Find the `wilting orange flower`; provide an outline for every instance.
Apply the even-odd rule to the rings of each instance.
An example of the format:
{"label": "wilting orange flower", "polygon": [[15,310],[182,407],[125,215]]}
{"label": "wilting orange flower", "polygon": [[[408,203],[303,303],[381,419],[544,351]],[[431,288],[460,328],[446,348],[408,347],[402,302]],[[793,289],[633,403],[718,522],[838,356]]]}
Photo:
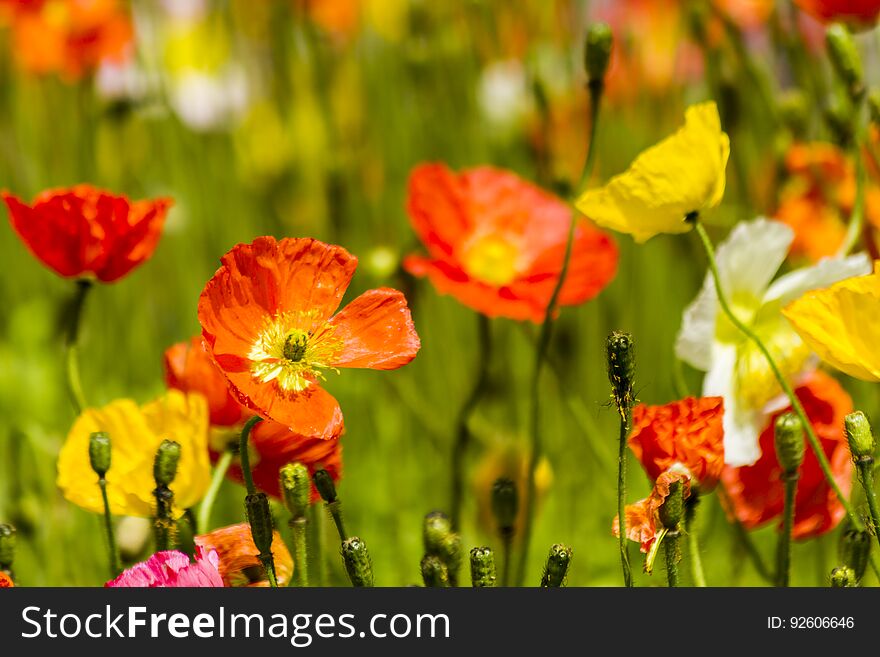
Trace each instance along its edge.
{"label": "wilting orange flower", "polygon": [[214,426],[235,426],[251,414],[230,394],[226,379],[218,369],[205,349],[201,336],[196,336],[187,341],[178,343],[168,348],[164,354],[165,377],[167,386],[185,392],[196,392],[201,394],[207,399],[210,415],[210,423]]}
{"label": "wilting orange flower", "polygon": [[327,439],[340,435],[344,426],[340,405],[320,384],[326,370],[342,368],[396,369],[412,361],[421,345],[403,294],[386,287],[365,292],[334,316],[356,268],[358,260],[341,247],[310,239],[281,239],[260,237],[250,244],[238,244],[220,260],[222,265],[204,287],[197,310],[207,349],[242,403],[261,415],[290,428],[296,435]]}
{"label": "wilting orange flower", "polygon": [[[408,256],[403,264],[411,274],[428,277],[440,293],[451,294],[464,304],[486,315],[541,321],[562,267],[571,210],[566,204],[511,173],[483,166],[456,174],[442,164],[424,164],[412,171],[409,183],[408,210],[413,227],[428,251],[428,257]],[[609,236],[583,220],[578,224],[568,273],[559,298],[560,305],[576,305],[596,296],[615,276],[618,256],[617,248]]]}
{"label": "wilting orange flower", "polygon": [[633,427],[629,442],[629,446],[640,461],[651,479],[656,479],[674,465],[684,466],[699,485],[702,493],[713,489],[720,478],[724,465],[723,435],[723,397],[688,398],[662,406],[637,405],[633,411]]}
{"label": "wilting orange flower", "polygon": [[117,0],[0,0],[0,24],[9,24],[13,37],[12,48],[18,65],[27,72],[38,74],[57,73],[66,79],[75,80],[90,72],[104,61],[120,62],[129,56],[132,50],[133,28],[129,14]]}
{"label": "wilting orange flower", "polygon": [[[742,524],[750,529],[782,516],[784,491],[774,445],[774,422],[779,415],[792,409],[788,408],[775,413],[769,420],[760,437],[762,458],[752,466],[726,468],[721,478],[733,506],[732,511]],[[816,372],[802,385],[795,390],[811,422],[834,472],[836,482],[846,496],[851,488],[852,464],[843,427],[845,416],[853,410],[851,398],[833,378],[821,372]],[[826,481],[816,458],[808,446],[797,487],[793,536],[799,539],[814,537],[832,530],[845,515],[845,510]]]}
{"label": "wilting orange flower", "polygon": [[[269,583],[261,563],[258,557],[259,551],[255,545],[251,533],[250,527],[246,522],[217,529],[206,534],[195,536],[194,543],[205,552],[215,551],[219,559],[218,570],[225,586],[234,587],[268,587]],[[273,535],[272,550],[275,564],[277,583],[283,587],[293,574],[293,560],[279,533],[274,530]]]}
{"label": "wilting orange flower", "polygon": [[[658,512],[668,496],[671,484],[677,481],[682,481],[684,485],[684,498],[690,496],[690,479],[685,473],[674,470],[661,473],[657,479],[650,495],[634,504],[626,506],[625,510],[627,538],[640,544],[642,553],[648,553],[661,528]],[[615,516],[612,529],[615,536],[620,535],[619,517]]]}
{"label": "wilting orange flower", "polygon": [[30,250],[42,263],[64,277],[92,276],[105,283],[116,281],[152,256],[160,237],[167,212],[173,201],[167,198],[130,202],[126,196],[117,196],[89,185],[78,185],[71,188],[47,190],[38,195],[29,206],[13,195],[3,191],[2,196],[8,208],[12,227]]}
{"label": "wilting orange flower", "polygon": [[875,23],[880,12],[880,0],[794,0],[796,5],[803,10],[823,22],[840,21],[859,24],[871,24]]}
{"label": "wilting orange flower", "polygon": [[7,574],[1,571],[0,572],[0,588],[10,588],[14,587],[14,583],[11,577]]}

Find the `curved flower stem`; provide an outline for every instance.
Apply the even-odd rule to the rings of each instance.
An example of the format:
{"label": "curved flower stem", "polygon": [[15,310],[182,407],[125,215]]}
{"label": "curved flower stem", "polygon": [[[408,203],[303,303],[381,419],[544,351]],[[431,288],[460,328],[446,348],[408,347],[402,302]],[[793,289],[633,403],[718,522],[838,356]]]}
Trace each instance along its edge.
{"label": "curved flower stem", "polygon": [[619,528],[618,534],[619,552],[625,587],[633,587],[632,575],[628,552],[626,529],[625,501],[626,495],[626,452],[627,440],[631,429],[632,417],[631,405],[628,405],[620,416],[617,493],[617,504]]}
{"label": "curved flower stem", "polygon": [[788,382],[782,374],[769,351],[757,335],[734,314],[721,287],[714,249],[708,236],[698,217],[695,215],[688,220],[692,221],[705,249],[719,304],[727,317],[736,328],[759,349],[788,399],[794,411],[802,423],[812,450],[828,483],[846,511],[856,529],[863,530],[864,526],[835,479],[827,458],[816,435],[812,424],[809,420],[802,405]]}
{"label": "curved flower stem", "polygon": [[698,494],[693,494],[685,503],[685,530],[688,544],[692,578],[695,587],[706,587],[706,581],[701,557],[698,537],[695,524],[696,510],[700,500]]}
{"label": "curved flower stem", "polygon": [[798,471],[783,474],[784,494],[783,527],[777,545],[777,557],[776,584],[780,587],[788,587],[790,578],[791,540],[794,522],[795,500],[798,478]]}
{"label": "curved flower stem", "polygon": [[115,578],[122,571],[119,553],[112,525],[112,519],[107,491],[107,483],[105,477],[101,476],[98,481],[101,492],[104,511],[103,521],[107,544],[109,564],[112,578]]}
{"label": "curved flower stem", "polygon": [[198,517],[197,522],[202,531],[207,531],[210,525],[211,512],[220,488],[233,459],[234,452],[231,448],[223,452],[223,453],[215,466],[212,478],[207,492],[199,508]]}
{"label": "curved flower stem", "polygon": [[248,442],[249,436],[252,428],[263,419],[259,416],[254,416],[245,423],[240,435],[239,453],[241,469],[248,495],[256,493],[256,489],[254,483],[249,461]]}
{"label": "curved flower stem", "polygon": [[66,372],[68,388],[76,413],[80,414],[87,405],[80,377],[78,358],[78,342],[80,323],[85,301],[92,286],[91,280],[79,278],[76,282],[76,291],[69,307],[65,339],[66,353]]}
{"label": "curved flower stem", "polygon": [[459,528],[464,489],[464,465],[466,453],[472,437],[468,424],[469,419],[485,392],[488,381],[489,364],[491,356],[491,330],[489,318],[481,313],[477,314],[479,339],[478,346],[478,355],[479,361],[476,379],[473,389],[461,409],[457,419],[456,441],[453,447],[451,469],[451,492],[450,517],[453,529]]}
{"label": "curved flower stem", "polygon": [[[730,522],[733,527],[737,539],[746,552],[756,572],[763,580],[769,584],[774,584],[774,577],[765,563],[761,555],[744,526],[735,516],[731,515]],[[733,504],[723,488],[719,488],[717,494],[721,499],[723,507],[729,508],[733,508]]]}
{"label": "curved flower stem", "polygon": [[297,518],[291,518],[289,522],[289,526],[291,530],[294,549],[294,570],[293,577],[289,583],[288,586],[305,587],[309,586],[308,573],[307,519],[304,515]]}
{"label": "curved flower stem", "polygon": [[875,490],[874,481],[873,456],[859,458],[856,463],[858,473],[858,477],[863,488],[873,527],[873,532],[876,537],[880,544],[880,510],[878,510],[878,504]]}
{"label": "curved flower stem", "polygon": [[[531,380],[531,399],[530,422],[531,451],[529,456],[525,504],[525,517],[523,528],[522,548],[517,565],[515,581],[517,586],[524,585],[535,511],[536,473],[542,452],[542,444],[540,432],[540,378],[549,345],[557,303],[568,272],[579,215],[577,209],[572,209],[561,270],[547,305],[536,344],[534,368]],[[588,179],[594,165],[596,150],[595,146],[600,105],[603,92],[603,80],[599,80],[588,83],[590,99],[590,135],[587,154],[579,185],[580,189]]]}
{"label": "curved flower stem", "polygon": [[836,255],[840,257],[846,256],[856,245],[862,236],[865,210],[865,197],[866,175],[864,160],[862,156],[862,139],[857,138],[853,149],[856,183],[855,199],[844,239]]}
{"label": "curved flower stem", "polygon": [[681,541],[681,531],[676,529],[667,533],[663,544],[667,573],[668,587],[678,587],[681,585],[679,576],[678,565],[682,558]]}

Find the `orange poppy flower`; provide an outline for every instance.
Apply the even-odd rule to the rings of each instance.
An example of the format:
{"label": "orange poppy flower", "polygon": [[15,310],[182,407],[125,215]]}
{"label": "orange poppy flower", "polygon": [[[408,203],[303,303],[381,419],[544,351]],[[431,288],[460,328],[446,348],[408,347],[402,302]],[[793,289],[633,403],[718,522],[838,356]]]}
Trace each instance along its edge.
{"label": "orange poppy flower", "polygon": [[196,392],[201,394],[207,399],[210,415],[210,423],[214,426],[235,426],[251,415],[229,392],[226,379],[218,369],[204,347],[201,336],[196,336],[187,341],[178,343],[168,348],[164,354],[165,377],[167,386],[185,392]]}
{"label": "orange poppy flower", "polygon": [[14,583],[12,579],[9,575],[4,572],[0,571],[0,588],[10,588],[14,587]]}
{"label": "orange poppy flower", "polygon": [[[657,479],[650,496],[625,507],[627,539],[640,543],[641,552],[648,553],[655,540],[661,528],[658,512],[669,494],[670,485],[677,481],[682,481],[684,485],[684,498],[690,496],[690,479],[685,473],[674,470],[661,473]],[[619,517],[615,516],[612,529],[614,536],[620,536]]]}
{"label": "orange poppy flower", "polygon": [[[774,423],[779,415],[792,409],[788,408],[777,412],[768,421],[760,437],[762,457],[754,465],[737,468],[726,468],[721,478],[733,507],[732,512],[745,527],[757,527],[782,516],[783,508],[783,485],[780,479],[781,473],[774,446]],[[831,465],[837,483],[845,495],[849,495],[851,487],[852,463],[844,430],[844,417],[853,410],[852,400],[835,379],[821,372],[815,372],[806,382],[795,390],[811,422]],[[845,515],[845,511],[833,491],[826,482],[815,455],[808,447],[801,467],[796,496],[793,538],[804,539],[820,535],[833,529]]]}
{"label": "orange poppy flower", "polygon": [[68,80],[77,80],[105,61],[121,62],[132,52],[133,28],[129,14],[117,0],[0,0],[0,13],[4,22],[12,28],[12,48],[19,66],[27,72],[38,74],[57,73]]}
{"label": "orange poppy flower", "polygon": [[723,433],[723,397],[688,398],[662,406],[637,405],[633,411],[633,427],[629,442],[629,446],[640,461],[651,479],[656,479],[675,464],[684,466],[699,485],[702,492],[712,490],[720,478],[724,466]]}
{"label": "orange poppy flower", "polygon": [[[269,583],[258,556],[259,552],[253,541],[250,527],[246,522],[220,528],[211,532],[194,537],[195,544],[205,552],[215,551],[219,559],[218,570],[225,586],[232,587],[268,587]],[[277,583],[282,587],[288,582],[293,572],[293,560],[278,531],[273,531],[272,551],[275,564]]]}
{"label": "orange poppy flower", "polygon": [[78,185],[71,188],[47,190],[38,195],[30,206],[13,195],[3,191],[2,196],[7,206],[12,226],[31,252],[45,265],[63,277],[93,276],[106,284],[120,279],[151,256],[159,240],[167,212],[173,201],[167,198],[130,202],[126,196],[117,196],[89,185]]}
{"label": "orange poppy flower", "polygon": [[250,244],[238,244],[221,259],[221,266],[205,287],[199,300],[198,313],[207,350],[242,403],[266,418],[290,428],[296,435],[327,439],[339,436],[344,426],[340,404],[319,384],[326,370],[344,368],[395,369],[412,361],[421,345],[403,294],[386,287],[365,292],[334,316],[356,268],[358,260],[341,247],[310,239],[281,239],[260,237]]}
{"label": "orange poppy flower", "polygon": [[[405,259],[404,266],[412,275],[428,277],[440,293],[452,295],[462,303],[488,316],[502,316],[518,320],[542,321],[562,265],[571,210],[566,204],[511,173],[484,166],[456,174],[441,164],[424,164],[412,171],[409,183],[408,210],[413,227],[428,251],[428,257],[412,255]],[[560,305],[576,305],[596,296],[614,278],[619,252],[610,237],[583,220],[577,227],[568,274],[559,299]]]}
{"label": "orange poppy flower", "polygon": [[795,0],[795,4],[801,9],[821,21],[827,23],[839,21],[864,25],[870,25],[876,22],[880,9],[880,0]]}

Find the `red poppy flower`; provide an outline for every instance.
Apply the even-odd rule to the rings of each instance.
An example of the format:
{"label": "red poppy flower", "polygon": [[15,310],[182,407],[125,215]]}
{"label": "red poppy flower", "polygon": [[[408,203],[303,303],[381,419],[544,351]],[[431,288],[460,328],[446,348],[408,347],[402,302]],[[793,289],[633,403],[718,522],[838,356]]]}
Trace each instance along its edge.
{"label": "red poppy flower", "polygon": [[683,465],[697,481],[702,492],[712,490],[720,479],[724,464],[723,437],[723,397],[688,398],[662,406],[637,405],[633,411],[633,428],[629,441],[629,446],[640,461],[651,479],[656,479],[675,464]]}
{"label": "red poppy flower", "polygon": [[227,380],[219,370],[205,349],[201,336],[195,336],[188,341],[177,343],[166,350],[164,356],[165,377],[167,386],[185,392],[198,392],[207,399],[210,415],[210,423],[214,426],[235,426],[251,415],[229,392]]}
{"label": "red poppy flower", "polygon": [[[258,556],[259,552],[254,543],[249,523],[241,523],[235,525],[219,528],[206,534],[195,536],[194,541],[197,549],[206,553],[215,552],[218,559],[217,568],[224,585],[228,587],[266,587],[270,585]],[[292,575],[294,566],[292,558],[278,531],[273,531],[272,548],[278,586],[284,586]]]}
{"label": "red poppy flower", "polygon": [[328,439],[339,436],[344,426],[338,402],[319,385],[325,371],[346,368],[395,369],[412,361],[421,345],[403,294],[386,287],[367,291],[334,316],[356,268],[358,260],[342,248],[311,239],[281,239],[259,237],[251,244],[238,244],[221,259],[222,265],[204,287],[197,309],[207,349],[241,402],[256,412],[291,429],[297,435]]}
{"label": "red poppy flower", "polygon": [[795,4],[801,9],[823,22],[827,23],[838,21],[860,24],[871,24],[875,23],[880,12],[880,0],[795,0]]}
{"label": "red poppy flower", "polygon": [[[690,496],[690,479],[685,473],[678,471],[668,471],[660,474],[649,497],[641,500],[631,505],[627,505],[625,509],[627,539],[640,543],[640,548],[643,553],[648,553],[660,530],[659,510],[668,496],[670,485],[677,481],[682,481],[684,485],[684,498]],[[612,529],[615,536],[619,536],[619,517],[615,516]]]}
{"label": "red poppy flower", "polygon": [[38,195],[30,206],[5,191],[2,196],[8,208],[12,226],[31,252],[44,264],[63,277],[93,276],[103,282],[114,282],[151,257],[160,237],[166,215],[173,201],[167,198],[131,202],[124,196],[117,196],[89,185],[79,185],[71,188],[47,190]]}
{"label": "red poppy flower", "polygon": [[[769,420],[760,437],[762,457],[754,465],[737,468],[726,468],[721,478],[733,506],[732,511],[742,524],[749,528],[757,527],[781,516],[783,509],[783,485],[780,479],[781,473],[774,446],[774,423],[779,415],[792,409],[788,408],[775,413]],[[845,495],[849,495],[851,487],[852,464],[844,431],[844,417],[853,410],[852,399],[833,378],[821,372],[815,372],[808,381],[794,390],[811,422],[829,461],[837,483]],[[845,515],[845,510],[826,481],[815,456],[808,445],[797,486],[793,537],[801,539],[814,537],[832,530]]]}
{"label": "red poppy flower", "polygon": [[[413,227],[428,251],[428,257],[408,256],[403,265],[412,275],[428,277],[439,292],[452,295],[462,303],[486,315],[541,322],[563,262],[571,210],[566,204],[511,173],[483,166],[456,174],[442,164],[424,164],[412,171],[409,183],[408,211]],[[583,220],[577,226],[569,270],[559,298],[560,305],[576,305],[594,297],[613,279],[619,252],[610,237]]]}
{"label": "red poppy flower", "polygon": [[5,573],[0,570],[0,588],[10,588],[14,587],[14,583],[11,577]]}

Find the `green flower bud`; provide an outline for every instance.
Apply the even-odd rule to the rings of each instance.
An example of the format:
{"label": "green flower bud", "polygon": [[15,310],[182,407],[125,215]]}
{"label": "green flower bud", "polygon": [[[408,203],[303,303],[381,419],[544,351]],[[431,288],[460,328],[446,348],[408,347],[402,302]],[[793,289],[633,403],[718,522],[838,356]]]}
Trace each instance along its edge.
{"label": "green flower bud", "polygon": [[493,483],[491,494],[491,505],[493,514],[498,526],[502,532],[512,532],[518,512],[518,493],[516,485],[511,479],[505,478],[499,478]]}
{"label": "green flower bud", "polygon": [[344,564],[348,575],[351,582],[354,587],[373,587],[374,581],[371,558],[366,545],[361,539],[355,536],[348,538],[342,543],[341,550]]}
{"label": "green flower bud", "polygon": [[335,485],[331,475],[325,469],[318,469],[313,475],[313,480],[318,491],[321,497],[327,504],[331,504],[337,501],[337,495]]}
{"label": "green flower bud", "polygon": [[787,475],[795,475],[803,462],[805,452],[804,435],[804,428],[802,422],[796,414],[790,412],[780,415],[777,419],[774,426],[775,446],[777,457],[783,472]]}
{"label": "green flower bud", "polygon": [[684,483],[680,478],[669,484],[669,493],[665,500],[658,510],[658,513],[662,526],[669,530],[676,530],[684,515]]}
{"label": "green flower bud", "polygon": [[461,567],[463,559],[463,549],[460,536],[456,533],[451,533],[441,542],[440,551],[438,555],[447,567],[450,578],[453,582],[456,581],[457,574]]}
{"label": "green flower bud", "polygon": [[157,486],[166,487],[172,483],[176,475],[181,451],[181,447],[177,442],[165,439],[160,445],[154,460],[154,478]]}
{"label": "green flower bud", "polygon": [[271,553],[271,547],[273,540],[273,521],[266,493],[259,492],[252,494],[248,494],[245,498],[246,516],[250,525],[253,541],[261,555],[267,555]]}
{"label": "green flower bud", "polygon": [[831,586],[837,588],[858,587],[858,581],[852,568],[845,566],[840,566],[832,570],[831,577]]}
{"label": "green flower bud", "polygon": [[846,416],[844,422],[845,430],[851,453],[854,461],[864,458],[872,458],[876,449],[876,445],[870,424],[864,413],[859,410]]}
{"label": "green flower bud", "polygon": [[301,463],[289,463],[280,470],[280,484],[283,494],[285,504],[294,519],[304,517],[309,506],[311,490],[311,482],[307,467]]}
{"label": "green flower bud", "polygon": [[612,387],[612,395],[621,417],[625,417],[631,408],[633,401],[633,392],[635,366],[634,349],[634,342],[632,336],[628,333],[616,331],[609,335],[606,341],[606,358],[608,377]]}
{"label": "green flower bud", "polygon": [[447,567],[439,557],[432,555],[425,555],[422,560],[420,566],[423,579],[426,587],[437,588],[444,588],[450,586],[448,571]]}
{"label": "green flower bud", "polygon": [[856,45],[852,35],[848,28],[838,22],[828,27],[826,34],[826,44],[832,65],[838,76],[846,86],[851,96],[856,99],[864,92],[863,81],[863,71],[861,59]]}
{"label": "green flower bud", "polygon": [[610,61],[613,45],[613,34],[611,29],[605,22],[592,23],[587,31],[584,59],[584,63],[588,78],[591,83],[601,83],[605,76]]}
{"label": "green flower bud", "polygon": [[11,524],[0,524],[0,570],[10,570],[15,557],[16,537],[16,530]]}
{"label": "green flower bud", "polygon": [[784,93],[779,100],[779,111],[782,122],[792,135],[799,138],[806,134],[809,121],[810,108],[806,96],[799,90],[793,89]]}
{"label": "green flower bud", "polygon": [[111,465],[111,446],[109,434],[105,432],[94,432],[90,434],[89,449],[89,457],[91,466],[94,472],[101,478],[105,476]]}
{"label": "green flower bud", "polygon": [[452,533],[451,521],[447,515],[441,511],[434,511],[426,514],[423,524],[423,538],[425,553],[428,554],[442,557],[444,553],[444,549],[443,544]]}
{"label": "green flower bud", "polygon": [[560,587],[564,585],[573,552],[571,548],[562,544],[555,544],[550,549],[543,573],[541,583],[541,587]]}
{"label": "green flower bud", "polygon": [[871,535],[865,530],[860,531],[848,524],[841,533],[838,545],[838,553],[841,564],[850,568],[854,573],[856,580],[860,581],[865,574],[869,561],[872,539]]}
{"label": "green flower bud", "polygon": [[496,580],[496,570],[493,550],[488,547],[475,547],[470,552],[470,562],[472,586],[476,588],[489,587],[494,587]]}

